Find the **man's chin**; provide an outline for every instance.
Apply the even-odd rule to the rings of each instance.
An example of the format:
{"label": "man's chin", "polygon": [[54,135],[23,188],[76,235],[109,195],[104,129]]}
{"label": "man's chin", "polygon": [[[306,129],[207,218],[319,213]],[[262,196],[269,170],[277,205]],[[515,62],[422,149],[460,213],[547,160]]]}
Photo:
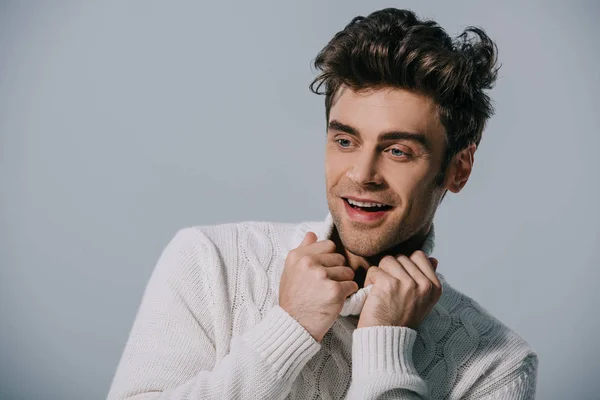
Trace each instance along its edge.
{"label": "man's chin", "polygon": [[346,250],[355,255],[366,258],[376,256],[382,252],[385,251],[385,247],[383,247],[379,244],[375,243],[370,243],[367,239],[358,237],[348,238],[345,241],[342,237],[342,242]]}

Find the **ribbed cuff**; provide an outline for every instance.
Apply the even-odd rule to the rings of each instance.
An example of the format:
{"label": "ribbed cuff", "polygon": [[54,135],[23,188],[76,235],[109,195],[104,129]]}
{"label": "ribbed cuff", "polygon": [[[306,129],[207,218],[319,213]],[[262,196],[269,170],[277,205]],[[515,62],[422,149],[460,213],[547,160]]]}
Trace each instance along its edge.
{"label": "ribbed cuff", "polygon": [[270,310],[262,321],[247,332],[245,339],[272,367],[277,372],[279,377],[285,379],[295,379],[306,363],[320,350],[321,346],[303,326],[277,304]]}
{"label": "ribbed cuff", "polygon": [[352,369],[353,377],[361,377],[371,375],[391,374],[418,375],[412,359],[413,346],[418,332],[407,327],[385,326],[376,326],[356,329],[353,333],[352,354]]}

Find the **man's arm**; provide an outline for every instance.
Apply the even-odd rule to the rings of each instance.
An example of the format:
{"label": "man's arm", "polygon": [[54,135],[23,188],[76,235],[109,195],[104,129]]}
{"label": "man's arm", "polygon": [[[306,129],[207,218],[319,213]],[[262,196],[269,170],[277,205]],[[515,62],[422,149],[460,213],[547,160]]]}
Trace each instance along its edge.
{"label": "man's arm", "polygon": [[[403,327],[381,326],[356,329],[353,334],[352,364],[352,380],[346,399],[392,399],[423,400],[430,399],[426,382],[419,375],[412,361],[412,352],[417,332],[409,328]],[[535,400],[538,360],[538,355],[532,352],[514,368],[508,368],[506,373],[501,376],[477,381],[475,386],[471,387],[466,397],[460,397],[466,400]]]}
{"label": "man's arm", "polygon": [[352,382],[348,394],[349,399],[380,399],[384,398],[405,399],[428,399],[428,388],[424,379],[420,377],[413,364],[412,356],[414,343],[417,335],[416,329],[442,295],[442,285],[435,273],[438,264],[437,259],[429,258],[423,250],[417,250],[409,257],[401,254],[397,257],[386,255],[380,261],[378,266],[368,268],[364,287],[372,286],[361,312],[357,328],[353,333],[352,362]]}
{"label": "man's arm", "polygon": [[[441,296],[443,288],[435,273],[438,263],[436,258],[428,258],[424,251],[418,250],[409,257],[402,255],[396,257],[386,256],[381,259],[378,267],[373,266],[368,269],[364,285],[372,287],[363,306],[357,328],[353,334],[353,375],[348,394],[349,399],[427,399],[429,395],[426,382],[418,374],[413,365],[412,352],[417,333],[417,328]],[[510,362],[501,372],[495,364],[496,374],[489,371],[474,371],[475,382],[464,399],[481,399],[528,400],[533,399],[535,394],[537,363],[537,355],[529,349],[527,355]],[[457,362],[450,358],[447,362]]]}
{"label": "man's arm", "polygon": [[516,367],[499,378],[486,380],[479,383],[469,391],[469,395],[466,399],[497,400],[534,400],[536,394],[538,362],[539,364],[538,356],[535,352],[531,351]]}
{"label": "man's arm", "polygon": [[138,312],[108,395],[108,399],[216,399],[237,398],[241,399],[284,398],[289,393],[292,384],[305,364],[317,353],[321,345],[295,320],[279,306],[272,308],[259,323],[240,336],[232,338],[229,353],[220,360],[216,360],[214,334],[214,318],[219,318],[220,299],[228,293],[213,293],[209,288],[216,283],[205,278],[210,274],[207,263],[217,262],[208,239],[197,230],[189,228],[179,231],[163,251],[146,289]]}

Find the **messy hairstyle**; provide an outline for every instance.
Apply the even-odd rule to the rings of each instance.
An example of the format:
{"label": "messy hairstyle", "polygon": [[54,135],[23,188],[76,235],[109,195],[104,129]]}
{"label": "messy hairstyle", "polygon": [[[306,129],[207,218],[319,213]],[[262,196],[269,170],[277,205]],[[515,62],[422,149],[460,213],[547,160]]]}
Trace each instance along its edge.
{"label": "messy hairstyle", "polygon": [[489,96],[483,90],[493,88],[498,73],[496,44],[479,27],[468,27],[453,40],[435,21],[418,19],[413,11],[387,8],[372,13],[366,17],[357,16],[342,30],[336,34],[318,54],[314,61],[314,67],[321,71],[310,85],[310,90],[317,94],[325,94],[326,121],[328,122],[333,100],[339,88],[344,85],[355,91],[388,87],[396,87],[414,91],[431,97],[437,105],[440,119],[446,131],[446,151],[441,168],[441,179],[454,155],[471,144],[479,145],[486,122],[495,112]]}

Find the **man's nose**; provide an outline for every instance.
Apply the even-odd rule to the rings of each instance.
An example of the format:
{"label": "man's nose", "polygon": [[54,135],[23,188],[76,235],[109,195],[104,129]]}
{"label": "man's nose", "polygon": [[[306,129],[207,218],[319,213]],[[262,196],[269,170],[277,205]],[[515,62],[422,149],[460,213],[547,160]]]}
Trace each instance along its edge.
{"label": "man's nose", "polygon": [[348,178],[355,182],[358,185],[379,184],[382,182],[382,178],[378,168],[378,164],[379,160],[377,155],[369,154],[365,152],[365,153],[357,157],[355,161],[348,170],[347,174]]}

